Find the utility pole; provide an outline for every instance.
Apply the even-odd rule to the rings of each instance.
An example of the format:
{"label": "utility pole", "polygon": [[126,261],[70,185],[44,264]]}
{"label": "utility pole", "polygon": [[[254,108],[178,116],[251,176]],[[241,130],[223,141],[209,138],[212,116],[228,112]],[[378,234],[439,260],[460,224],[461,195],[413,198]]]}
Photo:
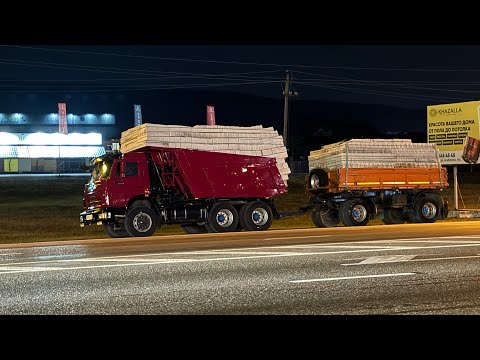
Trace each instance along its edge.
{"label": "utility pole", "polygon": [[287,69],[286,74],[286,76],[285,89],[283,93],[284,95],[284,115],[283,136],[284,144],[287,149],[287,153],[289,151],[288,140],[288,122],[289,112],[288,108],[289,104],[289,97],[298,95],[298,94],[295,90],[293,93],[290,89],[290,83],[291,79],[290,77],[290,73]]}

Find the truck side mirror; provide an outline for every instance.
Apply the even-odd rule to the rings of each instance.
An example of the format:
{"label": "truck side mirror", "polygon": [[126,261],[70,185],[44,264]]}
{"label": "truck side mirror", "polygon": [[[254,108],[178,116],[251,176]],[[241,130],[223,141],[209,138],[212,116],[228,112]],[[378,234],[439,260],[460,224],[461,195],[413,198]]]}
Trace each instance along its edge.
{"label": "truck side mirror", "polygon": [[121,161],[119,165],[120,165],[120,176],[123,178],[127,177],[126,176],[125,162],[123,161]]}

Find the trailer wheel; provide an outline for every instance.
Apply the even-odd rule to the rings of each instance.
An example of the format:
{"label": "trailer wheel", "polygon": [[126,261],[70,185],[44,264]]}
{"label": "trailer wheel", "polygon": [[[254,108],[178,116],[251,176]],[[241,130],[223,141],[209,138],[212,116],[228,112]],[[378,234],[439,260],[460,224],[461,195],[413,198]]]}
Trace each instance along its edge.
{"label": "trailer wheel", "polygon": [[138,207],[134,207],[129,210],[125,218],[125,228],[130,235],[136,237],[141,237],[150,236],[154,234],[158,227],[158,218],[154,211],[150,207],[140,206]]}
{"label": "trailer wheel", "polygon": [[209,211],[208,218],[208,225],[207,229],[211,232],[233,232],[237,230],[238,225],[239,221],[239,217],[238,212],[234,206],[226,202],[221,202],[213,205]]}
{"label": "trailer wheel", "polygon": [[310,171],[308,185],[311,190],[317,190],[321,187],[323,187],[327,186],[329,181],[328,179],[328,175],[326,171],[322,169],[314,169]]}
{"label": "trailer wheel", "polygon": [[268,230],[272,224],[273,218],[273,214],[270,206],[262,201],[256,201],[245,204],[241,209],[240,214],[241,223],[243,228],[247,231],[261,231]]}
{"label": "trailer wheel", "polygon": [[[130,236],[126,230],[123,224],[121,226],[117,224],[109,223],[103,223],[103,227],[106,234],[112,238],[121,238],[128,237]],[[117,229],[114,228],[117,227]]]}
{"label": "trailer wheel", "polygon": [[350,199],[352,200],[347,200],[340,206],[339,213],[339,217],[341,222],[346,226],[366,226],[370,219],[370,208],[366,202],[362,199]]}
{"label": "trailer wheel", "polygon": [[193,224],[182,224],[181,226],[185,233],[189,234],[193,234],[206,233],[208,232],[207,228],[203,225],[204,226],[201,226],[195,223],[191,223]]}
{"label": "trailer wheel", "polygon": [[401,224],[406,223],[407,219],[403,217],[403,209],[401,208],[385,208],[384,211],[384,217],[383,222],[386,224]]}
{"label": "trailer wheel", "polygon": [[326,209],[313,210],[311,214],[312,222],[318,227],[322,228],[329,227],[333,227],[337,226],[340,222],[339,214],[338,211],[330,208]]}
{"label": "trailer wheel", "polygon": [[439,197],[435,194],[430,194],[418,197],[414,202],[412,218],[412,222],[421,223],[433,223],[439,218],[440,214],[440,202]]}

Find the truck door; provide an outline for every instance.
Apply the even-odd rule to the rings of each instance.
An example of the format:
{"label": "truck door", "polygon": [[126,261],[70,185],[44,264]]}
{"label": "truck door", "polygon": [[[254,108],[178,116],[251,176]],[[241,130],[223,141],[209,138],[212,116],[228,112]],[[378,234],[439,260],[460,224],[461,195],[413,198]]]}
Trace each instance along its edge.
{"label": "truck door", "polygon": [[117,159],[112,168],[112,181],[109,193],[111,193],[110,197],[111,201],[110,206],[117,207],[127,206],[131,199],[137,196],[143,196],[150,193],[150,182],[146,159],[144,154],[138,153],[133,153],[131,154],[126,154],[123,159]]}

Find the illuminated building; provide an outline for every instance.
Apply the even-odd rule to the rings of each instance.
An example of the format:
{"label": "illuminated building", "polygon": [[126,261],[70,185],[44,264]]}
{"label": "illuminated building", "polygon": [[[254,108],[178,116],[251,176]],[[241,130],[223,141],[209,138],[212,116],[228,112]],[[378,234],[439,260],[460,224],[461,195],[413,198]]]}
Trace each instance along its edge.
{"label": "illuminated building", "polygon": [[103,139],[109,139],[113,137],[115,118],[114,114],[85,114],[81,115],[67,114],[68,135],[59,133],[58,114],[54,113],[38,115],[33,114],[17,113],[10,114],[0,113],[0,173],[72,173],[81,172],[80,165],[85,164],[91,159],[106,154]]}

